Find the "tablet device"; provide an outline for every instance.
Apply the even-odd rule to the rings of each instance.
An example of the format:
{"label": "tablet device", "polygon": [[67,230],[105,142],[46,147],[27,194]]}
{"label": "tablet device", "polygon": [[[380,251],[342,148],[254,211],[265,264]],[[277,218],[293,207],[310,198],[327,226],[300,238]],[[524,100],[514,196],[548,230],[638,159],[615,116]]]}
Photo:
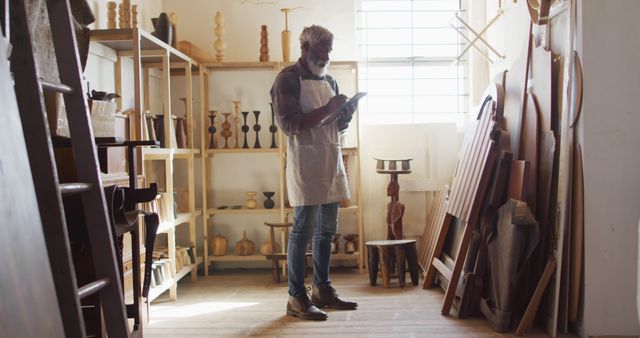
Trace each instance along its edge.
{"label": "tablet device", "polygon": [[350,105],[354,104],[367,94],[366,92],[358,92],[351,98],[337,109],[331,113],[321,120],[320,125],[325,125],[332,122],[340,116],[345,108]]}

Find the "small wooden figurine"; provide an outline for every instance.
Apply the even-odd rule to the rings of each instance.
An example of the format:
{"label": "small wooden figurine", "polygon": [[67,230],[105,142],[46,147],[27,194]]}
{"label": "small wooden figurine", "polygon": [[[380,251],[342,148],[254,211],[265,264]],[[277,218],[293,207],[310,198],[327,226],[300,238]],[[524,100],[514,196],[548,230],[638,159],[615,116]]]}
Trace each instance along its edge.
{"label": "small wooden figurine", "polygon": [[[387,204],[387,215],[386,220],[388,233],[387,238],[389,240],[398,240],[403,239],[403,229],[402,218],[406,207],[399,200],[399,191],[398,174],[411,174],[410,165],[411,159],[376,159],[377,161],[376,169],[377,173],[390,175],[390,182],[387,189],[387,196],[391,197],[391,201]],[[396,163],[401,161],[401,167],[399,170]],[[389,163],[388,164],[385,170],[385,162]]]}
{"label": "small wooden figurine", "polygon": [[260,56],[259,61],[262,62],[268,62],[269,60],[268,38],[267,26],[262,24],[261,28],[260,41],[261,46],[260,49]]}
{"label": "small wooden figurine", "polygon": [[217,12],[215,16],[215,22],[216,26],[214,32],[216,36],[216,39],[214,43],[214,48],[216,51],[215,57],[217,62],[222,62],[224,59],[224,51],[226,47],[223,37],[225,32],[223,27],[224,19],[223,15]]}
{"label": "small wooden figurine", "polygon": [[107,4],[107,29],[115,29],[117,28],[116,21],[116,11],[117,5],[115,1],[109,1]]}
{"label": "small wooden figurine", "polygon": [[391,196],[391,200],[387,206],[387,215],[386,219],[388,234],[387,239],[391,240],[403,238],[403,227],[402,220],[405,209],[404,203],[399,202],[399,185],[397,181],[397,175],[391,175],[391,180],[387,189],[387,196]]}

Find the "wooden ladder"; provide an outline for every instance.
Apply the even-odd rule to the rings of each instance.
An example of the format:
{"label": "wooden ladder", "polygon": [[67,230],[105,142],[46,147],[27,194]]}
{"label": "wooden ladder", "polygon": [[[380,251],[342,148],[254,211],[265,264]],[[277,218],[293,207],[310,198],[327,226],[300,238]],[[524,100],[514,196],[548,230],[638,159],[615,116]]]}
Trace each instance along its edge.
{"label": "wooden ladder", "polygon": [[[26,0],[11,0],[13,45],[12,65],[15,81],[15,89],[31,168],[51,266],[66,337],[87,337],[80,302],[82,298],[98,293],[108,336],[112,338],[130,337],[123,297],[123,291],[116,259],[111,226],[108,217],[93,133],[90,123],[89,112],[82,84],[82,75],[70,8],[69,0],[50,0],[46,1],[61,84],[45,83],[40,78],[38,66],[36,62],[28,20]],[[78,183],[59,184],[53,149],[44,106],[43,89],[64,94],[64,98]],[[62,196],[81,195],[86,228],[91,248],[96,280],[78,288],[68,236]]]}

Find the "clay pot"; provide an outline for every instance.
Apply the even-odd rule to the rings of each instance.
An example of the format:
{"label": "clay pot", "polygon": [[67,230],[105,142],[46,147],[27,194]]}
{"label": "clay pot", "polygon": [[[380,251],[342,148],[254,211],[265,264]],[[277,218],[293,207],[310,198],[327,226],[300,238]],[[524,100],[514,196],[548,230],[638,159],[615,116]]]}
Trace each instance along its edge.
{"label": "clay pot", "polygon": [[223,256],[226,254],[228,247],[228,242],[227,238],[219,234],[218,234],[210,240],[210,244],[209,249],[210,253],[214,256]]}
{"label": "clay pot", "polygon": [[236,255],[245,256],[252,255],[255,251],[255,244],[251,240],[247,239],[246,235],[246,231],[244,231],[243,236],[243,238],[236,243],[234,251]]}

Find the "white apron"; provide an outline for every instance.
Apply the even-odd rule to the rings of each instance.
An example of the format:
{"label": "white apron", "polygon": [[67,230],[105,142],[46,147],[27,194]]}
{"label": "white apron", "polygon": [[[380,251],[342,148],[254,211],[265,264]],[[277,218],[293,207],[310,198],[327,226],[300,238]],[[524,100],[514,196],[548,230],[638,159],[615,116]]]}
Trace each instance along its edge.
{"label": "white apron", "polygon": [[[324,126],[317,126],[299,133],[290,135],[288,139],[286,178],[288,196],[291,206],[317,205],[337,202],[350,199],[347,179],[339,145],[338,124],[336,119],[335,121]],[[301,85],[299,101],[302,113],[307,113],[327,104],[335,94],[329,83],[324,80],[301,80]]]}

